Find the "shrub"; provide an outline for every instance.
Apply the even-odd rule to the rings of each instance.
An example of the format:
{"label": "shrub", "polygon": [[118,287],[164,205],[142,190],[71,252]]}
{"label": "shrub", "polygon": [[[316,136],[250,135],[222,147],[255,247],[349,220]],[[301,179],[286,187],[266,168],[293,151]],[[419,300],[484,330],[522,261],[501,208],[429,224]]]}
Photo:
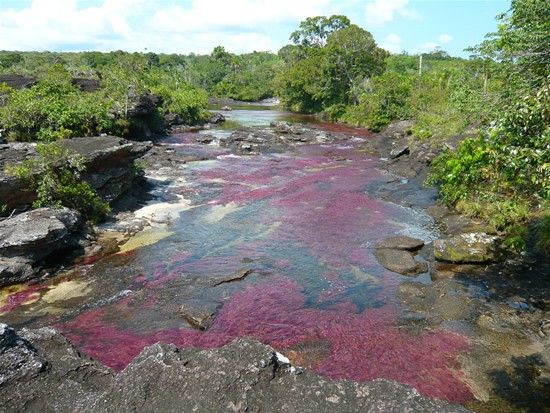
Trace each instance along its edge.
{"label": "shrub", "polygon": [[111,131],[114,126],[113,118],[109,115],[110,101],[102,97],[97,93],[82,93],[71,83],[69,74],[62,68],[54,67],[45,78],[41,79],[36,86],[29,89],[18,90],[11,92],[7,106],[0,110],[0,121],[6,130],[8,139],[22,141],[31,141],[38,140],[48,142],[68,137],[96,135],[105,131]]}
{"label": "shrub", "polygon": [[9,173],[26,182],[32,190],[36,192],[37,198],[33,204],[35,208],[48,206],[56,208],[67,207],[79,211],[86,220],[99,221],[110,211],[107,203],[103,202],[93,188],[86,182],[81,179],[81,175],[85,168],[83,159],[80,155],[71,154],[57,143],[37,145],[38,157],[25,160],[18,165],[7,168]]}

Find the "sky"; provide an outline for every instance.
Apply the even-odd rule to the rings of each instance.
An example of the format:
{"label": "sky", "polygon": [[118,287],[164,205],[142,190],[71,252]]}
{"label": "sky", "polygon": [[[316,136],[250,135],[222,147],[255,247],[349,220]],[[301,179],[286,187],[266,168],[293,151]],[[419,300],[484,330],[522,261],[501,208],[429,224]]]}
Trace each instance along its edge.
{"label": "sky", "polygon": [[0,50],[43,51],[82,51],[91,50],[106,51],[117,50],[164,53],[210,53],[215,46],[222,45],[230,52],[275,51],[289,42],[289,35],[303,19],[313,16],[339,14],[347,15],[352,22],[371,32],[379,45],[394,53],[405,51],[412,53],[429,52],[438,47],[455,56],[468,56],[464,49],[482,41],[486,33],[495,31],[497,24],[495,16],[509,9],[510,0],[0,0]]}

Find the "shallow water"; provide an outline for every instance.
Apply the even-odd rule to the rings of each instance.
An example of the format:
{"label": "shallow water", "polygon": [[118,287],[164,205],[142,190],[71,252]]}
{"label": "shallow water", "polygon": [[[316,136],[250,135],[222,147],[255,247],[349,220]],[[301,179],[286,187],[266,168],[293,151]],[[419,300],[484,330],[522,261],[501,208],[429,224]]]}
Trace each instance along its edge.
{"label": "shallow water", "polygon": [[[462,403],[473,397],[458,364],[458,357],[471,347],[467,336],[440,328],[411,332],[398,327],[399,306],[395,296],[398,285],[408,279],[383,269],[373,256],[373,244],[393,234],[411,235],[428,241],[438,236],[431,219],[424,213],[372,198],[364,189],[388,178],[376,168],[381,160],[366,157],[359,147],[366,133],[357,129],[346,143],[302,146],[293,153],[245,157],[235,156],[219,146],[196,144],[196,134],[173,135],[163,142],[184,153],[213,155],[215,160],[187,163],[182,171],[183,181],[170,189],[187,200],[168,227],[145,234],[122,252],[88,265],[80,266],[43,284],[18,287],[0,297],[0,310],[6,320],[18,326],[53,324],[91,356],[116,369],[122,369],[146,346],[161,340],[185,347],[211,348],[223,345],[237,337],[249,336],[269,344],[288,355],[293,362],[334,378],[368,380],[380,377],[411,384],[423,394]],[[273,120],[287,120],[288,113],[258,109],[229,111],[229,119],[242,126],[266,127]],[[203,309],[217,313],[211,326],[205,331],[196,330],[181,315],[181,307]],[[224,276],[251,269],[245,280],[217,284]],[[311,118],[292,119],[311,123]],[[419,281],[430,282],[426,274]]]}

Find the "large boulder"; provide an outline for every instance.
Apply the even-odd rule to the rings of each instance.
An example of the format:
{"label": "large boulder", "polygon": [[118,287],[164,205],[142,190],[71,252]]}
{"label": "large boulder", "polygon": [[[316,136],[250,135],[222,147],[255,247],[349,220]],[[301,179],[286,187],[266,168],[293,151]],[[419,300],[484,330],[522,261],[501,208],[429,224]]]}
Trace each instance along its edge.
{"label": "large boulder", "polygon": [[439,239],[434,242],[434,255],[436,260],[458,263],[484,263],[496,261],[497,257],[499,241],[499,236],[490,235],[483,233],[467,233],[458,235],[443,239]]}
{"label": "large boulder", "polygon": [[80,227],[80,213],[66,208],[59,209],[39,208],[15,216],[11,218],[0,221],[0,286],[26,281],[35,276],[38,271],[38,262],[52,254],[76,244],[78,231]]}
{"label": "large boulder", "polygon": [[[249,339],[239,339],[221,348],[209,350],[187,349],[181,350],[172,345],[156,344],[146,348],[121,373],[116,373],[83,356],[54,329],[45,328],[38,330],[22,330],[20,336],[33,347],[27,358],[33,361],[36,356],[48,363],[49,368],[38,371],[31,380],[13,378],[0,387],[0,410],[40,412],[46,411],[67,412],[119,412],[142,411],[181,412],[257,411],[268,412],[332,412],[336,411],[393,412],[467,412],[464,408],[441,401],[423,397],[411,387],[387,380],[380,379],[364,383],[340,380],[332,380],[290,365],[288,359],[270,347]],[[28,363],[24,357],[22,364]]]}
{"label": "large boulder", "polygon": [[0,257],[23,257],[35,260],[40,260],[55,251],[64,248],[70,242],[80,223],[80,213],[67,208],[56,209],[46,208],[39,208],[15,216],[11,218],[0,221]]}
{"label": "large boulder", "polygon": [[128,106],[125,115],[129,118],[133,118],[144,117],[149,116],[155,113],[156,109],[162,105],[163,101],[162,97],[158,95],[148,93],[144,93],[129,99]]}

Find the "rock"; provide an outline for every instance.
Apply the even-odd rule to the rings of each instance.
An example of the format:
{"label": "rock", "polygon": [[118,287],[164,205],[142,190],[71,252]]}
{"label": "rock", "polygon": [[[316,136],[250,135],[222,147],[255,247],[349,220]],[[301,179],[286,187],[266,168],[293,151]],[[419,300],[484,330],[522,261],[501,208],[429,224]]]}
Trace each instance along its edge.
{"label": "rock", "polygon": [[224,106],[219,110],[226,111],[232,111],[232,108],[228,106]]}
{"label": "rock", "polygon": [[376,249],[375,255],[380,264],[389,270],[404,275],[414,275],[426,272],[428,269],[427,263],[416,261],[411,253],[403,250],[383,248]]}
{"label": "rock", "polygon": [[410,153],[409,146],[405,144],[406,145],[402,145],[398,146],[390,151],[390,158],[394,159],[399,157]]}
{"label": "rock", "polygon": [[93,92],[99,90],[101,87],[100,81],[96,79],[80,78],[73,78],[71,82],[74,85],[78,87],[81,91],[86,92]]}
{"label": "rock", "polygon": [[208,121],[208,123],[215,124],[220,124],[222,123],[226,120],[224,115],[218,112],[213,112]]}
{"label": "rock", "polygon": [[0,222],[0,286],[26,281],[36,275],[38,271],[36,265],[39,261],[55,252],[74,245],[78,237],[77,233],[80,228],[80,213],[66,208],[59,209],[39,208],[15,216]]}
{"label": "rock", "polygon": [[180,311],[181,316],[193,327],[200,330],[207,330],[211,325],[214,319],[220,304],[216,303],[201,303],[191,302],[181,306]]}
{"label": "rock", "polygon": [[202,135],[194,139],[198,142],[204,144],[209,144],[214,141],[214,137],[207,135]]}
{"label": "rock", "polygon": [[482,233],[468,233],[449,237],[451,238],[436,240],[434,243],[434,252],[436,260],[458,263],[479,263],[494,262],[497,258],[497,249],[499,241],[499,237]]}
{"label": "rock", "polygon": [[45,208],[39,208],[15,216],[0,222],[0,257],[24,257],[33,260],[40,260],[55,251],[66,247],[71,241],[80,224],[80,213],[66,208],[57,209]]}
{"label": "rock", "polygon": [[217,286],[221,284],[243,279],[254,271],[253,269],[241,269],[236,271],[232,274],[228,276],[220,278],[214,280],[213,285]]}
{"label": "rock", "polygon": [[0,387],[12,382],[17,381],[29,380],[35,377],[47,368],[47,364],[43,359],[39,357],[35,349],[31,346],[29,342],[18,336],[12,328],[5,324],[0,323]]}
{"label": "rock", "polygon": [[436,205],[432,205],[426,208],[426,212],[433,218],[437,221],[440,221],[445,217],[452,214],[451,210],[447,207],[447,206],[438,204]]}
{"label": "rock", "polygon": [[[221,348],[209,350],[188,349],[180,350],[173,345],[155,344],[146,348],[120,374],[104,368],[83,356],[54,329],[22,330],[21,338],[27,341],[37,355],[49,363],[49,368],[40,370],[24,379],[15,377],[0,387],[0,411],[111,412],[147,411],[180,412],[184,411],[209,412],[225,411],[304,412],[364,411],[369,412],[436,412],[440,413],[467,412],[463,407],[423,397],[411,387],[388,380],[379,379],[364,383],[329,379],[308,371],[301,371],[290,365],[288,359],[270,347],[249,339],[238,339]],[[29,353],[22,361],[26,364],[33,359],[33,353]]]}
{"label": "rock", "polygon": [[16,74],[5,74],[0,76],[0,83],[6,83],[7,86],[11,88],[16,89],[30,88],[36,84],[36,78],[28,77]]}
{"label": "rock", "polygon": [[424,246],[424,241],[414,238],[406,236],[396,236],[387,238],[376,245],[376,248],[385,248],[403,250],[411,251],[415,251],[420,249]]}
{"label": "rock", "polygon": [[455,214],[451,214],[444,217],[439,221],[444,225],[447,234],[454,235],[465,233],[476,232],[476,228],[479,228],[479,224],[475,222],[469,218],[462,215]]}
{"label": "rock", "polygon": [[33,261],[23,258],[12,258],[0,257],[0,286],[23,282],[27,281],[35,277],[40,269],[33,267]]}
{"label": "rock", "polygon": [[183,121],[180,115],[175,113],[169,113],[171,112],[164,114],[164,122],[167,127],[172,127],[178,125],[182,125]]}
{"label": "rock", "polygon": [[[149,143],[139,143],[112,136],[100,136],[98,137],[85,137],[66,139],[60,142],[64,148],[83,157],[86,170],[82,176],[98,193],[104,201],[113,202],[130,189],[136,177],[133,161],[142,156],[153,146]],[[14,143],[0,146],[0,204],[6,205],[8,210],[21,209],[29,205],[35,200],[36,196],[33,192],[29,191],[25,184],[11,175],[6,174],[5,170],[8,165],[15,165],[22,161],[36,156],[36,144]]]}
{"label": "rock", "polygon": [[129,99],[128,106],[126,112],[126,117],[131,118],[143,117],[151,115],[156,111],[156,109],[162,105],[163,101],[162,97],[158,95],[148,93],[144,93],[137,96],[133,97]]}
{"label": "rock", "polygon": [[[293,125],[288,122],[284,121],[275,121],[270,123],[270,125],[276,133],[282,134],[301,135],[307,132],[308,130],[298,125]],[[292,137],[291,135],[290,139],[301,141],[305,141],[306,138],[298,137]],[[307,140],[311,140],[308,137]]]}
{"label": "rock", "polygon": [[384,134],[389,137],[396,138],[402,138],[409,134],[414,123],[414,122],[408,120],[399,121],[393,122],[384,130]]}

